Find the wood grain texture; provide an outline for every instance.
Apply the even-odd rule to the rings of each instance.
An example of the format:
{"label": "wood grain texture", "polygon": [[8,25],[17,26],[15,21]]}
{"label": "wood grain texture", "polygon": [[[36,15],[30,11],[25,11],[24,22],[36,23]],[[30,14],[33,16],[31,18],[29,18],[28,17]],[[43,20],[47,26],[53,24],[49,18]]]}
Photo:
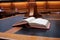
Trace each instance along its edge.
{"label": "wood grain texture", "polygon": [[14,33],[20,30],[21,29],[23,28],[21,27],[13,27],[13,28],[5,32],[6,33]]}
{"label": "wood grain texture", "polygon": [[0,33],[0,37],[11,38],[17,40],[60,40],[60,38],[51,38],[47,37],[35,36],[30,36],[26,35],[16,34],[4,33]]}

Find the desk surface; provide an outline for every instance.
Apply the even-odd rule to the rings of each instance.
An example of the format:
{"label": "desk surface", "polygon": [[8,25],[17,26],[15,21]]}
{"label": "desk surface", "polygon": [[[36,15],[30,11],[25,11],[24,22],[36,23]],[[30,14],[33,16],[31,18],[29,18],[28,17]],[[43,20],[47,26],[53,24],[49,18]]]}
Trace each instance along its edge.
{"label": "desk surface", "polygon": [[60,38],[52,38],[48,37],[36,36],[32,36],[26,35],[16,34],[4,33],[0,33],[0,37],[8,38],[18,40],[60,40]]}
{"label": "desk surface", "polygon": [[50,23],[51,21],[51,26],[49,30],[38,29],[30,28],[23,28],[17,32],[16,33],[16,34],[20,34],[29,35],[41,36],[50,37],[60,38],[60,20],[51,20]]}
{"label": "desk surface", "polygon": [[[51,26],[50,30],[45,30],[37,29],[27,28],[23,28],[20,30],[14,33],[15,34],[23,35],[34,36],[39,36],[40,37],[41,36],[46,37],[59,38],[60,38],[60,20],[50,20],[51,24]],[[17,22],[22,21],[23,16],[14,16],[16,17],[7,18],[9,19],[0,20],[0,32],[4,32],[12,28],[12,25]],[[12,34],[11,33],[11,35],[12,35]]]}

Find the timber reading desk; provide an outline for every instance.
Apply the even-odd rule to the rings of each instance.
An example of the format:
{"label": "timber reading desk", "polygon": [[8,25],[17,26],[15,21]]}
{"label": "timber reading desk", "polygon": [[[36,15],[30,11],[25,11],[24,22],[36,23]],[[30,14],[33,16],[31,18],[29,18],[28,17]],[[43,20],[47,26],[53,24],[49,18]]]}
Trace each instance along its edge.
{"label": "timber reading desk", "polygon": [[[46,30],[38,29],[27,28],[23,27],[24,28],[18,27],[12,27],[13,24],[17,22],[22,21],[22,19],[25,17],[21,16],[15,16],[13,17],[12,17],[0,20],[0,30],[1,34],[0,32],[0,37],[11,38],[21,40],[19,39],[25,40],[29,40],[27,39],[32,40],[41,40],[39,39],[43,40],[47,40],[45,39],[50,40],[60,40],[60,20],[55,20],[51,19],[50,22],[51,22],[51,26],[50,30]],[[17,20],[17,18],[18,18],[18,19]]]}

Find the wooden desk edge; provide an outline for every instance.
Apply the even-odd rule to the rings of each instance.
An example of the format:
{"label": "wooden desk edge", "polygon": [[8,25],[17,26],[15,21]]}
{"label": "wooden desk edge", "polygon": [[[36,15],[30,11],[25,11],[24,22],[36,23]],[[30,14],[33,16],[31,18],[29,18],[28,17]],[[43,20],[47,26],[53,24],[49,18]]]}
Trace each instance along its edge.
{"label": "wooden desk edge", "polygon": [[44,40],[60,40],[60,38],[54,38],[48,37],[36,36],[31,36],[27,35],[17,34],[5,33],[1,33],[0,31],[0,37],[10,38],[18,40],[22,39],[20,40],[41,40],[39,39]]}

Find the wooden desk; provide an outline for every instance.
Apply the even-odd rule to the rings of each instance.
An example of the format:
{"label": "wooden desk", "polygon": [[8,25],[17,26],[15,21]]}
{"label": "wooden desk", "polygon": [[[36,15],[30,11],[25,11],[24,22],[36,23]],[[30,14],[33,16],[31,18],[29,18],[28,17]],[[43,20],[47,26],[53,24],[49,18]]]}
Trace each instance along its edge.
{"label": "wooden desk", "polygon": [[[47,37],[46,36],[44,37],[44,36],[36,36],[36,35],[32,36],[30,35],[29,37],[28,35],[25,35],[24,34],[22,35],[22,34],[16,33],[16,34],[10,33],[11,31],[9,32],[9,30],[8,29],[11,29],[13,27],[11,25],[14,24],[15,22],[20,21],[23,17],[21,17],[21,15],[18,16],[12,17],[5,19],[0,20],[1,23],[0,23],[0,37],[12,38],[12,39],[16,39],[16,40],[60,40],[60,38],[52,38],[52,37]],[[47,35],[50,35],[51,36],[50,34],[52,34],[52,36],[54,36],[54,34],[55,34],[60,37],[59,35],[60,35],[59,33],[59,30],[60,30],[60,17],[59,20],[55,20],[55,19],[54,20],[51,19],[52,21],[51,21],[53,26],[51,28],[47,33],[49,33]],[[20,28],[18,28],[18,29],[16,28],[17,30],[14,30],[15,33],[16,31],[19,30],[20,33],[21,30],[19,30]],[[42,32],[39,31],[37,31],[40,32],[39,34],[42,33]],[[5,33],[1,33],[1,32],[5,32]],[[16,20],[18,18],[18,20]],[[53,22],[55,20],[55,22]],[[43,32],[44,34],[46,34]],[[53,23],[56,23],[56,24]],[[6,23],[6,22],[8,22]],[[54,32],[54,31],[56,31]],[[53,24],[54,24],[54,25]],[[55,25],[56,25],[56,26]],[[28,29],[27,30],[28,30]],[[7,30],[7,31],[6,30]],[[28,32],[28,31],[27,31]],[[33,31],[32,31],[33,32]],[[8,32],[9,32],[9,33]],[[30,32],[29,32],[30,33]],[[52,32],[52,33],[51,32]]]}
{"label": "wooden desk", "polygon": [[60,38],[52,38],[39,36],[30,36],[26,35],[16,34],[4,33],[0,33],[0,37],[11,38],[17,40],[60,40]]}

